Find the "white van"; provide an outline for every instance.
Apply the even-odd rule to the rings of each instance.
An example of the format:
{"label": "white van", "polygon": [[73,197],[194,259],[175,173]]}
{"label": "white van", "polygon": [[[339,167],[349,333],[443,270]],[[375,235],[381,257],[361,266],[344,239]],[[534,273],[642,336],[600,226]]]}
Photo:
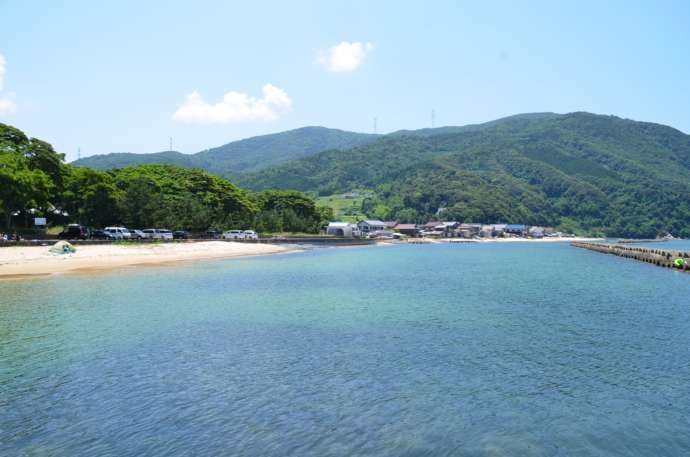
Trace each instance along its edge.
{"label": "white van", "polygon": [[131,234],[127,228],[121,227],[107,227],[103,230],[110,234],[113,239],[120,240],[126,240],[131,239]]}

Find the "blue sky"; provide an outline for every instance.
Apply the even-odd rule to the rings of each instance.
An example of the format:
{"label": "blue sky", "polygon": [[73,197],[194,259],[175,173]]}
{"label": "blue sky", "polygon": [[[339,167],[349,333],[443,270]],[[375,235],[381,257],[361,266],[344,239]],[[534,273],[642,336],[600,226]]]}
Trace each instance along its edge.
{"label": "blue sky", "polygon": [[566,112],[581,110],[667,124],[690,133],[690,2],[516,2],[404,1],[177,2],[19,1],[0,0],[0,120],[50,142],[73,161],[80,146],[83,156],[114,151],[153,152],[167,149],[172,135],[175,149],[190,153],[238,139],[314,124],[369,133],[377,116],[379,132],[429,127],[431,110],[435,109],[437,126],[483,122],[511,114],[543,111]]}

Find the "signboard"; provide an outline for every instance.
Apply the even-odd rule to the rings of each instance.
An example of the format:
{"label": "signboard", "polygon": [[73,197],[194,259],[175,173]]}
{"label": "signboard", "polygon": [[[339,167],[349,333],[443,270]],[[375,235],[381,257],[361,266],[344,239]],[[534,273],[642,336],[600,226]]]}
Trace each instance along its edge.
{"label": "signboard", "polygon": [[34,224],[37,226],[45,226],[47,223],[46,218],[38,217],[36,218],[34,218]]}

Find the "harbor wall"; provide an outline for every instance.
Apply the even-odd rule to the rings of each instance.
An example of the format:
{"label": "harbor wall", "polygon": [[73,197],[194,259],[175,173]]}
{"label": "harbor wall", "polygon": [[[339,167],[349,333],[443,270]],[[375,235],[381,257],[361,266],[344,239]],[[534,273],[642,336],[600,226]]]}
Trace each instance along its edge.
{"label": "harbor wall", "polygon": [[581,242],[571,242],[572,246],[606,254],[614,255],[651,264],[665,268],[680,269],[674,266],[674,261],[679,258],[685,259],[685,264],[682,270],[690,273],[690,251],[679,251],[650,248],[634,247],[616,244],[612,244]]}

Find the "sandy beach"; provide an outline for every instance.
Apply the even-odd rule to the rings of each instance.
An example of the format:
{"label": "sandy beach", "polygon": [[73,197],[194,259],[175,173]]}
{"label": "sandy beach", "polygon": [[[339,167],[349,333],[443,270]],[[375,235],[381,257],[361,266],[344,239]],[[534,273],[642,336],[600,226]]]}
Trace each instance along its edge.
{"label": "sandy beach", "polygon": [[117,245],[76,245],[76,252],[72,254],[52,254],[49,250],[50,246],[8,247],[0,248],[0,279],[15,279],[36,276],[43,276],[76,272],[86,272],[115,269],[124,267],[148,265],[160,265],[175,262],[273,254],[293,250],[289,247],[267,244],[255,244],[218,241],[203,242]]}
{"label": "sandy beach", "polygon": [[440,243],[546,243],[569,242],[585,242],[600,241],[604,239],[600,238],[574,237],[557,237],[531,238],[509,237],[511,238],[485,238],[475,239],[453,238],[412,238],[408,239],[409,242],[413,242],[423,240],[423,242]]}

